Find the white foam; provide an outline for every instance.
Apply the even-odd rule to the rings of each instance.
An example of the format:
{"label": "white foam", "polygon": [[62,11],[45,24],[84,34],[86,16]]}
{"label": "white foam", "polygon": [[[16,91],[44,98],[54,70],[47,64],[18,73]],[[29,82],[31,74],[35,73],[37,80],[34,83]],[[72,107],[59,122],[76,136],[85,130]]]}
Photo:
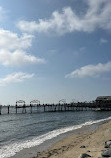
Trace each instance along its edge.
{"label": "white foam", "polygon": [[91,125],[97,123],[98,123],[109,120],[111,119],[111,117],[107,117],[109,118],[99,120],[86,122],[82,124],[69,127],[59,129],[52,131],[49,132],[43,135],[37,137],[30,140],[25,141],[11,144],[7,145],[4,146],[0,148],[0,158],[7,158],[13,156],[18,152],[25,148],[28,148],[40,145],[41,144],[47,140],[54,138],[61,134],[78,129],[84,126]]}

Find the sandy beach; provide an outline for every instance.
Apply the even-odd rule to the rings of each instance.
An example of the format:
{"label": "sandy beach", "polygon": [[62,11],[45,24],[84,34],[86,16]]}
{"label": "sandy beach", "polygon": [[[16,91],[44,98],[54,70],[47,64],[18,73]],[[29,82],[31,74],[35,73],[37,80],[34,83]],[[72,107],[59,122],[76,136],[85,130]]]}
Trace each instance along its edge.
{"label": "sandy beach", "polygon": [[111,121],[104,121],[96,124],[95,124],[83,126],[82,128],[63,134],[54,138],[55,139],[48,140],[39,146],[36,146],[29,148],[24,149],[19,152],[15,153],[17,154],[9,158],[79,158],[82,153],[86,153],[92,157],[95,158],[101,158],[101,151],[103,150],[107,150],[104,148],[105,142],[106,141],[111,140]]}
{"label": "sandy beach", "polygon": [[101,150],[102,150],[106,149],[104,147],[105,140],[106,141],[111,139],[111,121],[109,121],[99,126],[98,129],[91,131],[84,132],[79,134],[75,134],[68,137],[56,143],[46,150],[40,153],[38,153],[37,158],[71,158],[78,158],[81,154],[82,153],[86,153],[90,155],[91,157],[96,158],[97,158],[101,156]]}

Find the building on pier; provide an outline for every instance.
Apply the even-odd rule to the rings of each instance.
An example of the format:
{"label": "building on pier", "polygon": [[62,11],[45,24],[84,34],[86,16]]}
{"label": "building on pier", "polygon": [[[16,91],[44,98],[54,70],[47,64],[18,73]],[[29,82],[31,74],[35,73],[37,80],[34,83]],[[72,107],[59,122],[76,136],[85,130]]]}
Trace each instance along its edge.
{"label": "building on pier", "polygon": [[100,96],[96,98],[96,103],[111,103],[111,96]]}
{"label": "building on pier", "polygon": [[101,109],[102,110],[111,110],[111,96],[98,96],[96,99],[96,107]]}

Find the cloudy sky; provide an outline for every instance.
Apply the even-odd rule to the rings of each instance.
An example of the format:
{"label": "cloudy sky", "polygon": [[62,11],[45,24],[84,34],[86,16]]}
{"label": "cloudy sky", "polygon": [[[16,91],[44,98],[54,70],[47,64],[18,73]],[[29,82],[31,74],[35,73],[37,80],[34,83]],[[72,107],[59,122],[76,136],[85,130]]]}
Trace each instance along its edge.
{"label": "cloudy sky", "polygon": [[0,0],[0,104],[15,104],[15,100],[24,99],[28,104],[31,100],[36,99],[41,101],[41,103],[57,103],[61,99],[66,99],[67,103],[73,100],[78,101],[90,101],[101,95],[111,95],[111,0],[39,0]]}

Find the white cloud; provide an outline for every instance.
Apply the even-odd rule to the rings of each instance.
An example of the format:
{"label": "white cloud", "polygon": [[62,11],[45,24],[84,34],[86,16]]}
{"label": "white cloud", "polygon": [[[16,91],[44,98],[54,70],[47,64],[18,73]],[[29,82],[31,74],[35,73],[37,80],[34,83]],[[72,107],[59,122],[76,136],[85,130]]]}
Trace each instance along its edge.
{"label": "white cloud", "polygon": [[0,30],[0,63],[6,66],[21,66],[25,64],[38,63],[44,63],[45,61],[44,59],[35,57],[36,56],[31,55],[28,53],[26,53],[26,49],[28,49],[32,44],[32,40],[34,36],[27,34],[23,34],[22,36],[18,37],[18,35],[7,30],[2,30],[4,29]]}
{"label": "white cloud", "polygon": [[96,65],[88,65],[84,66],[79,69],[74,70],[74,71],[69,74],[68,74],[64,77],[69,78],[81,78],[89,76],[90,77],[94,77],[99,75],[103,73],[111,71],[111,62],[109,62],[105,64],[100,63]]}
{"label": "white cloud", "polygon": [[27,79],[29,79],[33,77],[34,75],[35,74],[31,74],[20,72],[16,73],[15,73],[7,75],[5,78],[0,78],[0,86],[6,86],[7,84],[21,82]]}
{"label": "white cloud", "polygon": [[20,30],[28,32],[36,32],[40,33],[43,32],[45,33],[50,32],[54,32],[59,34],[60,35],[70,32],[77,31],[91,32],[95,30],[95,29],[99,29],[99,28],[107,30],[111,30],[111,0],[87,0],[85,1],[88,7],[88,8],[86,12],[83,16],[79,16],[69,7],[64,8],[62,11],[62,13],[60,13],[57,11],[53,12],[50,19],[40,19],[37,21],[30,21],[32,22],[26,21],[19,21],[17,25]]}
{"label": "white cloud", "polygon": [[3,48],[10,50],[21,49],[25,49],[29,48],[32,44],[32,40],[34,36],[26,34],[24,34],[20,37],[17,37],[19,36],[15,33],[9,32],[11,31],[1,29],[0,32],[0,49],[5,49]]}
{"label": "white cloud", "polygon": [[107,43],[109,41],[103,38],[101,38],[100,41],[101,44]]}
{"label": "white cloud", "polygon": [[25,52],[21,50],[16,50],[12,53],[9,51],[3,49],[1,50],[0,51],[0,62],[5,66],[21,66],[27,64],[34,63],[32,64],[37,63],[44,63],[45,61],[44,59],[38,58],[29,54],[28,54]]}

